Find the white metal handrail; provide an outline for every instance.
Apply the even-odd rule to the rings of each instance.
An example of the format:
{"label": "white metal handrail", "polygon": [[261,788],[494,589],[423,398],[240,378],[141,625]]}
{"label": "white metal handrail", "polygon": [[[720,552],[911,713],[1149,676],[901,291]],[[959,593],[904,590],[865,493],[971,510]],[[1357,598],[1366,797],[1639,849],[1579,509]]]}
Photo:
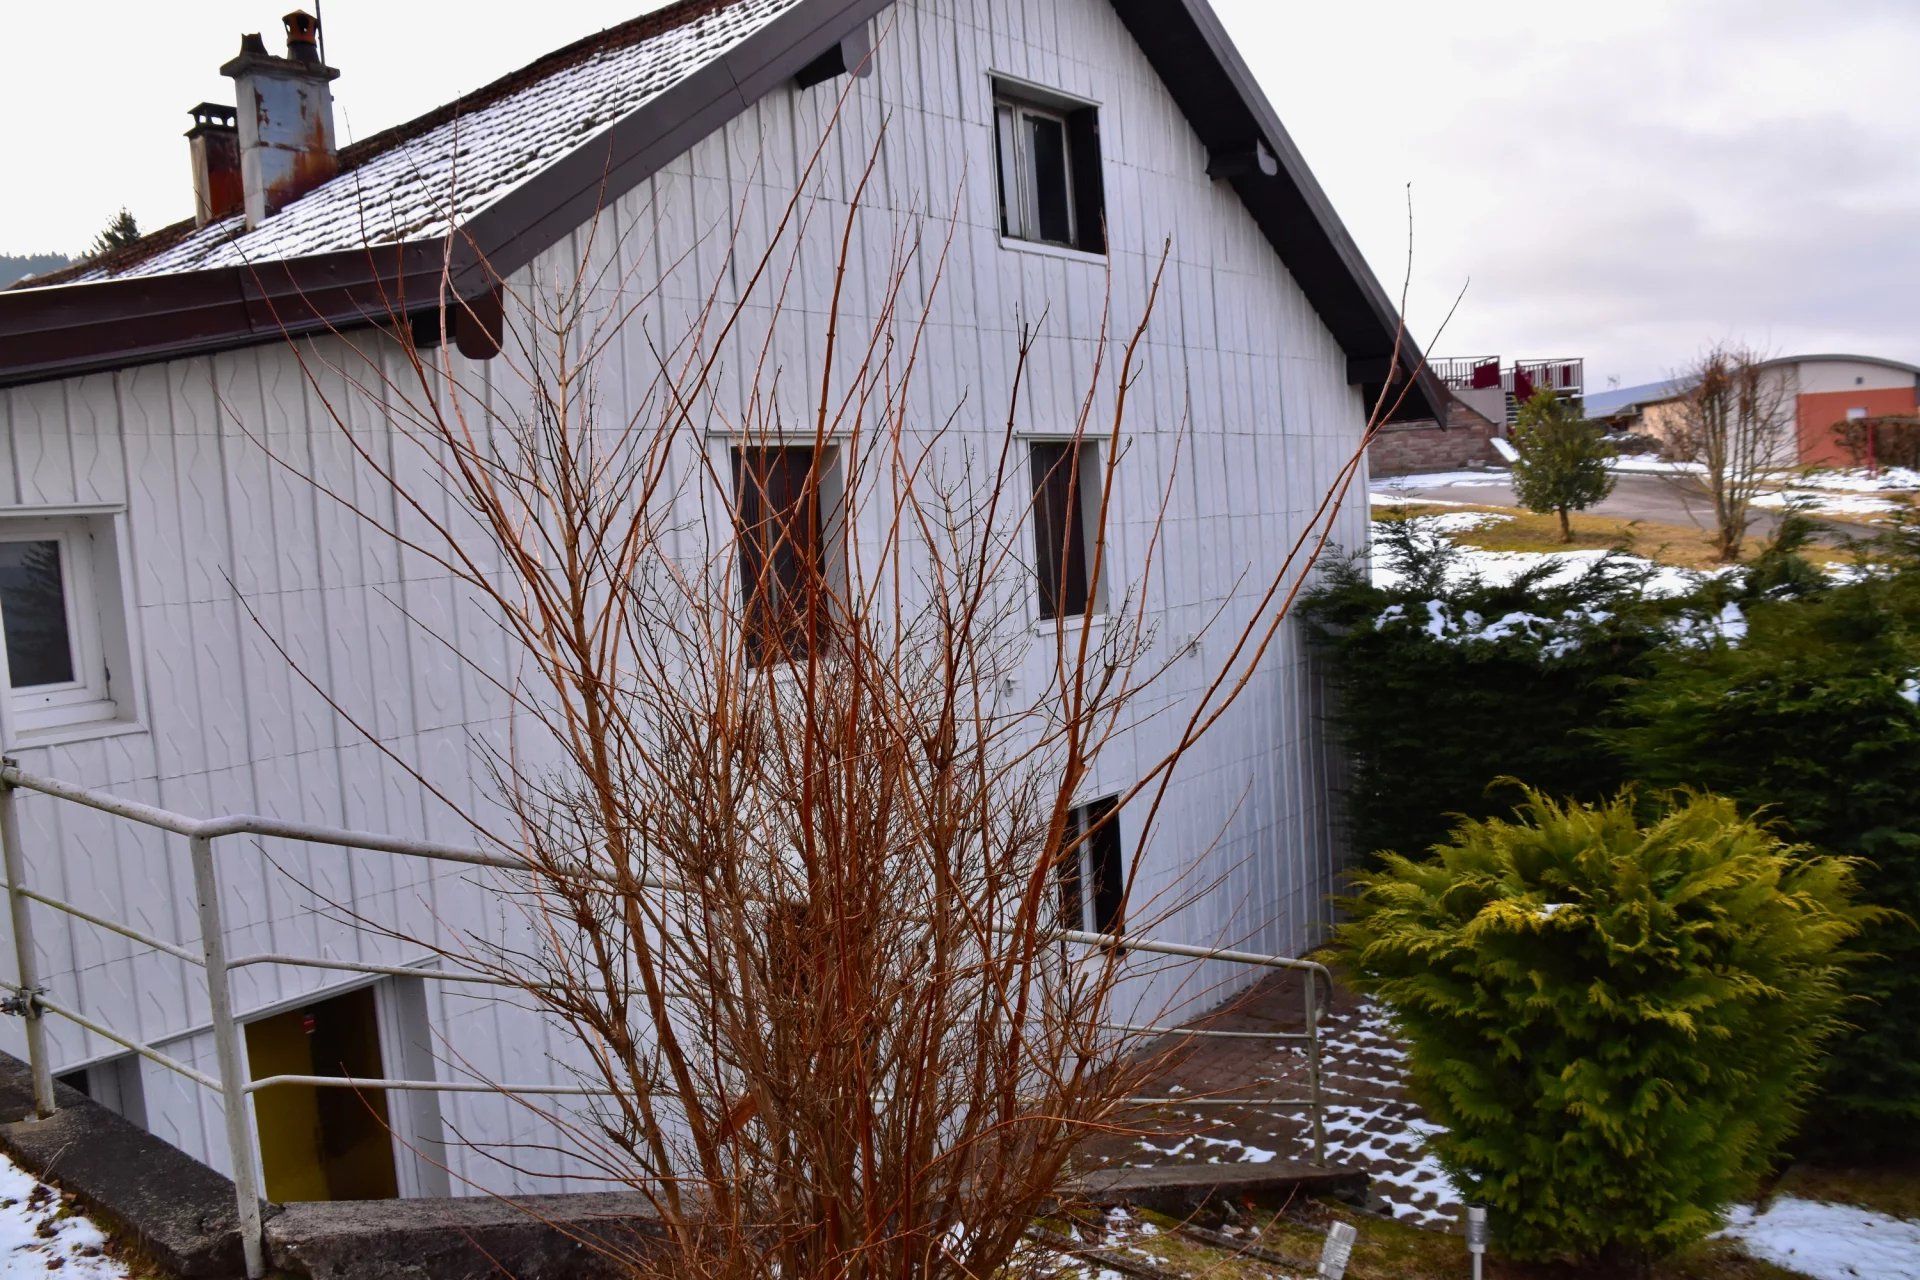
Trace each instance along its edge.
{"label": "white metal handrail", "polygon": [[[247,1277],[257,1280],[267,1274],[259,1177],[246,1100],[267,1088],[290,1086],[540,1096],[606,1096],[612,1091],[591,1086],[349,1077],[283,1074],[248,1082],[241,1071],[241,1025],[232,1007],[231,974],[237,968],[274,965],[507,987],[523,984],[491,975],[273,953],[228,957],[213,842],[225,836],[252,835],[509,871],[526,871],[521,861],[475,848],[245,814],[200,819],[27,770],[10,758],[0,760],[0,835],[17,970],[12,996],[0,1009],[23,1017],[36,1115],[42,1119],[56,1113],[56,1098],[43,1018],[50,1013],[221,1095]],[[15,794],[21,788],[187,838],[201,938],[198,952],[28,887]],[[218,1078],[49,998],[39,979],[29,906],[34,902],[205,970]],[[1046,940],[1196,960],[1212,960],[1303,973],[1305,1030],[1301,1032],[1235,1031],[1113,1023],[1104,1028],[1140,1034],[1264,1039],[1305,1043],[1309,1095],[1305,1098],[1137,1097],[1124,1100],[1134,1106],[1256,1106],[1307,1109],[1315,1163],[1323,1160],[1324,1136],[1319,1029],[1322,1000],[1331,992],[1331,973],[1318,961],[1077,930],[1054,930]],[[683,888],[651,877],[622,879],[585,871],[584,878],[677,894]]]}

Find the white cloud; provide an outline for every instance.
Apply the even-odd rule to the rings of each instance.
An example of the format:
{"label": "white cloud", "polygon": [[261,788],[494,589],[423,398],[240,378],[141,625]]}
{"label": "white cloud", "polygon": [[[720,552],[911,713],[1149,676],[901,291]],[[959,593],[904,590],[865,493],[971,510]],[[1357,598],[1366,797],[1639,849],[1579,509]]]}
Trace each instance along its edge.
{"label": "white cloud", "polygon": [[[1732,337],[1777,350],[1854,349],[1911,359],[1920,354],[1920,256],[1909,245],[1920,218],[1920,120],[1906,87],[1920,58],[1920,5],[1908,0],[1632,0],[1544,5],[1534,0],[1352,0],[1332,6],[1261,0],[1213,1],[1388,289],[1398,291],[1405,248],[1407,183],[1416,205],[1415,331],[1428,335],[1466,279],[1473,285],[1440,354],[1586,355],[1593,386],[1658,378],[1713,340]],[[6,172],[31,176],[31,198],[0,201],[0,251],[78,250],[123,202],[150,228],[187,213],[186,108],[231,91],[218,71],[245,29],[275,28],[284,4],[234,0],[157,7],[143,0],[95,0],[83,7],[12,3],[0,31],[12,59],[0,83]],[[645,0],[556,0],[504,10],[370,0],[326,0],[344,134],[363,137],[652,4]]]}

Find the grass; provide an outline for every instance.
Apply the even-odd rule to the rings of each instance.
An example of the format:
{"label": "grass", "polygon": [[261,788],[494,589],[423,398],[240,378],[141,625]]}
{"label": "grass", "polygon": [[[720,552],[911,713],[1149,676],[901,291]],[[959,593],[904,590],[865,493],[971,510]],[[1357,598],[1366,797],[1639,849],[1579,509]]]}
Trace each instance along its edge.
{"label": "grass", "polygon": [[[1359,1234],[1347,1272],[1348,1280],[1457,1280],[1468,1272],[1468,1257],[1462,1237],[1370,1214],[1336,1201],[1308,1200],[1281,1214],[1242,1214],[1236,1220],[1246,1242],[1295,1261],[1289,1269],[1181,1235],[1178,1222],[1153,1213],[1137,1213],[1140,1228],[1114,1249],[1117,1254],[1174,1274],[1216,1280],[1272,1280],[1279,1276],[1311,1277],[1332,1222],[1353,1224]],[[1805,1280],[1804,1276],[1746,1256],[1735,1244],[1708,1241],[1654,1268],[1652,1280]],[[1613,1273],[1562,1266],[1517,1264],[1489,1257],[1485,1273],[1488,1280],[1618,1280]]]}
{"label": "grass", "polygon": [[1799,1163],[1789,1168],[1771,1190],[1773,1195],[1860,1206],[1896,1217],[1920,1222],[1920,1156],[1903,1162],[1871,1167],[1840,1167]]}
{"label": "grass", "polygon": [[[1508,517],[1470,530],[1457,531],[1447,535],[1458,544],[1496,552],[1546,553],[1586,550],[1621,550],[1661,564],[1700,571],[1720,568],[1713,535],[1705,529],[1660,522],[1574,513],[1570,519],[1575,539],[1570,543],[1561,540],[1557,516],[1537,514],[1523,509],[1485,505],[1445,506],[1413,502],[1375,509],[1375,519],[1409,518],[1451,512],[1478,512]],[[1842,562],[1848,558],[1836,549],[1812,545],[1801,552],[1815,563]],[[1762,540],[1749,537],[1747,551],[1756,550]]]}

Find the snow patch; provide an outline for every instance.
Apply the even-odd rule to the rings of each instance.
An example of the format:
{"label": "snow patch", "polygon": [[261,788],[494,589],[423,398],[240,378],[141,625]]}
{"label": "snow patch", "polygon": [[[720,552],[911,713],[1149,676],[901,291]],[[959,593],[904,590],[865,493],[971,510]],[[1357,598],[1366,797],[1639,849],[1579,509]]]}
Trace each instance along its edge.
{"label": "snow patch", "polygon": [[1790,489],[1757,495],[1752,502],[1757,507],[1780,510],[1796,508],[1811,514],[1850,515],[1870,515],[1891,513],[1905,508],[1908,504],[1894,499],[1858,494],[1823,492],[1802,488]]}
{"label": "snow patch", "polygon": [[104,1252],[107,1237],[91,1220],[70,1211],[59,1193],[35,1179],[5,1157],[0,1157],[0,1277],[19,1278],[59,1276],[66,1280],[126,1280],[128,1270]]}
{"label": "snow patch", "polygon": [[1644,455],[1617,455],[1607,460],[1607,469],[1615,473],[1676,475],[1703,473],[1705,469],[1702,463],[1664,460],[1656,456]]}
{"label": "snow patch", "polygon": [[1797,478],[1794,483],[1797,487],[1835,491],[1863,493],[1920,490],[1920,472],[1909,468],[1890,467],[1880,469],[1877,474],[1871,474],[1863,468],[1816,471]]}
{"label": "snow patch", "polygon": [[1377,494],[1389,494],[1426,488],[1484,488],[1505,487],[1511,483],[1510,474],[1504,471],[1480,471],[1457,470],[1451,471],[1405,475],[1375,479],[1370,484],[1371,491]]}
{"label": "snow patch", "polygon": [[1742,1206],[1729,1213],[1729,1225],[1719,1234],[1740,1244],[1751,1256],[1820,1280],[1920,1280],[1920,1224],[1861,1208],[1780,1196],[1761,1212]]}

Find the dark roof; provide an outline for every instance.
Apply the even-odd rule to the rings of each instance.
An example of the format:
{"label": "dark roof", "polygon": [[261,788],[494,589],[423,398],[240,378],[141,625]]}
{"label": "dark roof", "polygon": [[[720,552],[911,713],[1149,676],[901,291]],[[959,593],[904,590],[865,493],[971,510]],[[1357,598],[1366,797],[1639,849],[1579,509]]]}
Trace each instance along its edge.
{"label": "dark roof", "polygon": [[[683,0],[552,53],[457,101],[342,150],[340,174],[249,232],[237,217],[196,229],[190,221],[170,226],[110,255],[0,292],[0,386],[273,340],[289,333],[388,321],[393,315],[438,306],[445,277],[459,297],[476,297],[590,217],[603,202],[639,183],[856,32],[890,0]],[[1419,369],[1401,418],[1433,417],[1446,400],[1386,296],[1206,0],[1111,0],[1205,146],[1227,160],[1264,149],[1277,164],[1236,164],[1230,182],[1349,358],[1349,380],[1375,394],[1386,378]],[[461,174],[456,207],[447,208],[455,170]]]}

